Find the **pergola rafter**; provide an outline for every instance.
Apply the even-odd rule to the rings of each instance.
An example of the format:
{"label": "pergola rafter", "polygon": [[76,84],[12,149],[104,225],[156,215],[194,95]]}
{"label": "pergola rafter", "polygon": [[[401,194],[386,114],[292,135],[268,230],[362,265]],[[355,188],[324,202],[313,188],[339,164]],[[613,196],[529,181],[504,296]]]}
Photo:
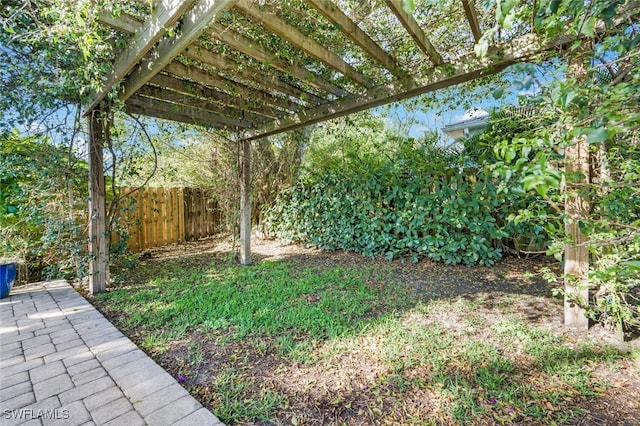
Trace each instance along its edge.
{"label": "pergola rafter", "polygon": [[[170,90],[165,87],[146,85],[136,93],[142,96],[159,100],[164,100],[169,102],[187,107],[191,107],[219,114],[226,118],[242,120],[244,123],[241,127],[249,127],[256,123],[266,122],[269,119],[250,112],[232,108],[222,105],[208,99],[200,98],[196,98],[177,91]],[[228,122],[231,127],[235,127],[232,121]]]}
{"label": "pergola rafter", "polygon": [[486,58],[479,58],[474,54],[470,54],[464,57],[456,65],[436,68],[432,72],[430,76],[425,77],[410,85],[399,83],[377,86],[360,95],[353,95],[345,97],[338,103],[326,104],[275,120],[255,129],[245,132],[243,138],[255,139],[286,131],[292,130],[315,123],[369,109],[392,102],[406,99],[499,72],[503,70],[508,66],[528,58],[544,49],[562,46],[571,40],[566,37],[558,37],[549,43],[542,45],[535,35],[528,34],[511,42],[508,46],[498,47],[493,47]]}
{"label": "pergola rafter", "polygon": [[[221,71],[226,71],[245,81],[261,85],[268,89],[288,95],[310,105],[323,103],[323,99],[311,93],[286,83],[280,80],[275,76],[265,73],[255,69],[251,70],[244,70],[241,64],[230,58],[206,50],[199,46],[195,46],[195,48],[187,48],[182,54],[189,58],[211,66]],[[255,78],[261,77],[259,83]]]}
{"label": "pergola rafter", "polygon": [[[367,34],[356,11],[344,9],[341,0],[298,0],[299,7],[282,14],[290,5],[273,0],[200,0],[196,1],[156,0],[146,19],[122,13],[117,16],[105,11],[99,15],[100,22],[124,39],[128,38],[130,44],[114,60],[113,70],[105,79],[105,84],[86,111],[92,110],[113,87],[119,87],[118,97],[125,101],[140,90],[153,90],[155,99],[192,107],[215,114],[227,115],[234,120],[243,117],[250,122],[249,129],[237,138],[258,138],[406,98],[488,74],[495,73],[512,63],[527,60],[531,55],[558,46],[562,39],[541,46],[533,34],[515,36],[501,47],[493,46],[486,57],[479,61],[468,45],[466,54],[438,52],[425,34],[439,29],[426,27],[423,15],[407,13],[401,0],[387,0],[375,7],[386,8],[386,15],[395,17],[403,26],[406,39],[428,58],[432,65],[400,64],[392,54],[393,48],[384,40],[384,49],[376,40],[382,41],[380,35]],[[460,0],[463,7],[458,9],[460,24],[467,23],[468,39],[479,40],[481,36],[479,13],[472,0]],[[317,23],[321,31],[333,31],[340,36],[328,39],[352,41],[353,46],[329,46],[318,42],[307,26]],[[236,126],[220,126],[220,121],[199,120],[201,125],[235,131]],[[273,49],[278,45],[293,50],[282,56]],[[144,6],[141,10],[148,10],[149,1],[129,0]],[[371,60],[366,64],[356,59],[364,53]],[[216,18],[218,12],[230,11],[227,17]],[[455,28],[457,36],[466,30],[462,25]],[[355,53],[346,56],[336,54],[350,50]],[[241,25],[250,25],[247,31],[240,31]],[[156,111],[168,105],[155,104]],[[177,112],[169,108],[165,117]],[[262,31],[261,37],[255,38],[256,31]],[[295,26],[306,25],[304,32]],[[264,40],[281,40],[275,44]],[[166,27],[156,28],[161,21]]]}
{"label": "pergola rafter", "polygon": [[402,3],[396,0],[385,0],[387,5],[405,28],[409,34],[420,48],[430,59],[435,65],[440,65],[444,63],[442,56],[436,50],[425,34],[423,30],[413,16],[406,12],[403,7]]}
{"label": "pergola rafter", "polygon": [[[250,121],[239,119],[234,119],[222,114],[215,113],[210,110],[205,110],[195,107],[166,101],[164,96],[162,100],[151,97],[144,96],[139,93],[130,97],[127,102],[127,108],[132,107],[138,109],[153,111],[156,115],[164,112],[169,113],[168,116],[173,115],[192,118],[192,121],[186,121],[182,119],[175,121],[181,121],[196,124],[203,125],[204,123],[230,127],[239,129],[252,127]],[[157,116],[152,114],[149,115]]]}
{"label": "pergola rafter", "polygon": [[260,46],[245,36],[230,29],[217,24],[213,24],[209,33],[213,37],[223,43],[249,56],[262,63],[266,63],[275,68],[292,76],[317,89],[328,92],[336,96],[340,97],[346,94],[345,90],[325,80],[321,77],[314,74],[305,68],[296,64],[288,63],[278,58],[276,54]]}
{"label": "pergola rafter", "polygon": [[[204,30],[217,13],[223,9],[232,6],[237,0],[200,0],[183,16],[181,33],[163,39],[152,49],[147,57],[143,59],[126,80],[119,98],[125,100],[131,96],[167,65],[195,40]],[[191,3],[186,0],[182,3]]]}
{"label": "pergola rafter", "polygon": [[323,14],[325,17],[335,24],[354,42],[358,45],[370,56],[392,73],[396,78],[411,84],[412,77],[406,71],[399,67],[395,58],[385,51],[374,41],[364,31],[333,3],[323,0],[307,0],[307,3]]}
{"label": "pergola rafter", "polygon": [[244,84],[233,81],[219,75],[213,74],[203,69],[193,65],[189,66],[176,62],[172,62],[165,67],[164,71],[180,77],[184,77],[207,86],[216,88],[222,91],[238,98],[236,102],[245,102],[248,100],[259,101],[266,105],[293,112],[297,112],[302,108],[299,104],[264,91],[255,89]]}
{"label": "pergola rafter", "polygon": [[302,51],[324,63],[338,72],[347,77],[359,85],[365,87],[371,87],[371,84],[366,77],[349,64],[342,58],[318,42],[314,39],[307,36],[294,26],[270,12],[262,10],[259,5],[251,0],[238,0],[237,7],[241,12],[254,21],[293,45]]}
{"label": "pergola rafter", "polygon": [[157,3],[150,16],[135,32],[130,43],[117,59],[103,87],[98,95],[89,107],[89,110],[95,108],[100,101],[104,98],[111,89],[113,85],[123,79],[143,57],[148,52],[149,52],[165,33],[168,28],[172,27],[181,16],[193,3],[193,1],[169,0],[162,0]]}
{"label": "pergola rafter", "polygon": [[[248,112],[270,119],[281,117],[283,113],[275,108],[258,103],[251,100],[243,100],[240,103],[238,97],[210,88],[201,84],[197,84],[191,81],[182,79],[165,74],[158,74],[150,80],[150,84],[166,89],[182,93],[191,97],[196,101],[203,99],[220,103],[235,111]],[[256,120],[261,121],[262,119]]]}
{"label": "pergola rafter", "polygon": [[480,39],[482,35],[480,27],[478,21],[476,10],[474,5],[471,0],[462,0],[463,5],[467,19],[469,23],[476,44]]}

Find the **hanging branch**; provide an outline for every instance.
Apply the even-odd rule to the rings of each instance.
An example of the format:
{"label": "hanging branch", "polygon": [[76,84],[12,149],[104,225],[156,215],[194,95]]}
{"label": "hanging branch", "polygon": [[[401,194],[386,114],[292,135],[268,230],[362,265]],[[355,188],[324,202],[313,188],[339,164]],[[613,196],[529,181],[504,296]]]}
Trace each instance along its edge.
{"label": "hanging branch", "polygon": [[[146,129],[146,128],[139,118],[129,113],[126,113],[139,127],[144,135],[152,150],[154,160],[153,169],[142,184],[129,191],[124,194],[117,195],[115,183],[116,163],[116,156],[112,146],[111,138],[108,139],[109,149],[113,158],[112,181],[111,183],[114,196],[109,208],[109,217],[113,218],[121,200],[140,190],[147,185],[156,173],[158,166],[158,156],[157,151],[149,134]],[[109,231],[111,231],[113,221],[110,219],[109,227]]]}

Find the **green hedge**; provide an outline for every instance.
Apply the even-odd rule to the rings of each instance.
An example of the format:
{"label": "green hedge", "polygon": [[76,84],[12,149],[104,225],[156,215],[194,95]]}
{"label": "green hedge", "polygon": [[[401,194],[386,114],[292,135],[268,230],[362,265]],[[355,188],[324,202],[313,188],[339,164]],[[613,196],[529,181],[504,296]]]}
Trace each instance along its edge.
{"label": "green hedge", "polygon": [[382,161],[368,160],[342,164],[342,168],[332,167],[308,175],[294,186],[280,194],[274,206],[265,211],[264,224],[267,232],[284,242],[299,242],[325,249],[340,249],[358,252],[370,257],[384,255],[388,260],[405,255],[415,260],[421,256],[451,264],[491,264],[502,256],[504,242],[523,237],[541,241],[545,240],[544,227],[530,220],[508,221],[535,201],[521,193],[508,191],[497,185],[488,173],[480,172],[476,174],[451,166],[444,167],[432,150],[425,152],[418,149],[412,149],[399,156]]}

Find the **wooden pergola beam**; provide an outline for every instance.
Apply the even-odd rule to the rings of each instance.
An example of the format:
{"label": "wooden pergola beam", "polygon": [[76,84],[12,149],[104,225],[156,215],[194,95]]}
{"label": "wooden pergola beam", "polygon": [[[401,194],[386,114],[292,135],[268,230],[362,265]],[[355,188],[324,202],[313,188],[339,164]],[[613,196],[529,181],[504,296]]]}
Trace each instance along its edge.
{"label": "wooden pergola beam", "polygon": [[542,46],[535,34],[527,34],[510,42],[508,46],[490,48],[486,57],[478,58],[473,52],[462,58],[455,64],[450,64],[434,69],[428,77],[420,79],[412,86],[397,84],[391,84],[383,85],[367,90],[364,94],[352,95],[342,99],[278,119],[256,128],[244,132],[242,138],[255,139],[303,127],[312,124],[416,96],[475,79],[498,73],[510,65],[525,60],[533,55],[570,42],[571,38],[564,36],[558,37]]}
{"label": "wooden pergola beam", "polygon": [[159,43],[131,74],[124,84],[124,88],[119,97],[122,100],[126,100],[154,76],[158,73],[204,32],[206,27],[219,11],[233,6],[237,0],[199,0],[189,12],[183,17],[181,31],[173,36],[163,39]]}
{"label": "wooden pergola beam", "polygon": [[478,22],[477,15],[475,7],[470,0],[462,0],[463,5],[467,19],[471,28],[475,42],[477,43],[480,39],[482,34],[481,33],[480,27]]}
{"label": "wooden pergola beam", "polygon": [[315,58],[331,68],[337,71],[361,86],[369,88],[371,85],[364,76],[340,57],[319,43],[314,39],[307,36],[298,29],[272,13],[265,13],[265,11],[260,9],[258,5],[250,0],[238,0],[236,7],[239,10],[246,16],[290,43],[310,56]]}
{"label": "wooden pergola beam", "polygon": [[421,28],[413,16],[407,13],[404,9],[401,1],[395,0],[385,0],[387,5],[405,28],[408,33],[414,40],[418,46],[430,59],[435,65],[440,65],[444,63],[443,59],[426,36]]}
{"label": "wooden pergola beam", "polygon": [[301,110],[301,106],[293,102],[277,97],[265,92],[256,90],[247,86],[233,81],[220,76],[211,74],[204,70],[195,66],[186,66],[178,62],[173,62],[164,67],[164,71],[180,77],[184,77],[218,89],[228,93],[233,96],[237,96],[246,100],[251,99],[269,105],[288,110],[292,112],[296,112]]}
{"label": "wooden pergola beam", "polygon": [[181,105],[185,107],[190,107],[210,112],[249,123],[259,124],[267,122],[267,118],[247,111],[232,108],[220,105],[210,100],[200,98],[176,91],[170,90],[165,87],[161,87],[145,85],[136,94],[142,96]]}
{"label": "wooden pergola beam", "polygon": [[98,105],[105,97],[115,84],[122,80],[135,66],[145,54],[147,54],[165,33],[168,29],[172,27],[175,23],[193,3],[193,0],[158,0],[152,10],[151,15],[135,32],[132,39],[123,52],[119,55],[112,68],[102,88],[90,105],[87,111],[90,111]]}
{"label": "wooden pergola beam", "polygon": [[160,113],[165,113],[169,120],[173,115],[193,118],[194,122],[213,127],[248,128],[252,127],[252,123],[246,120],[234,119],[212,112],[203,110],[196,108],[143,96],[136,94],[128,99],[126,102],[127,107],[131,106],[140,108],[145,111]]}
{"label": "wooden pergola beam", "polygon": [[119,31],[131,34],[135,33],[142,25],[144,21],[141,20],[136,17],[121,11],[116,18],[111,11],[103,9],[100,13],[98,18],[99,22]]}
{"label": "wooden pergola beam", "polygon": [[383,49],[372,39],[336,5],[332,2],[328,0],[306,0],[306,2],[318,11],[334,24],[355,43],[359,46],[372,58],[389,71],[398,79],[409,82],[412,78],[398,64],[395,58]]}
{"label": "wooden pergola beam", "polygon": [[324,102],[325,100],[313,94],[281,81],[275,76],[255,70],[244,71],[239,63],[232,59],[209,51],[199,46],[186,48],[182,55],[232,74],[238,76],[244,80],[287,95],[298,99],[308,104],[318,105]]}
{"label": "wooden pergola beam", "polygon": [[215,127],[210,123],[205,123],[188,116],[162,110],[151,109],[132,104],[128,100],[125,104],[125,109],[127,113],[148,117],[152,117],[169,121],[183,123],[185,124],[201,126],[207,128]]}
{"label": "wooden pergola beam", "polygon": [[273,67],[294,77],[317,89],[331,93],[339,97],[346,95],[345,90],[325,80],[321,77],[316,75],[305,68],[293,63],[286,62],[278,58],[276,54],[260,46],[254,41],[239,33],[234,31],[230,28],[226,28],[221,25],[213,23],[208,34],[219,41],[255,59],[260,62],[269,64]]}
{"label": "wooden pergola beam", "polygon": [[238,111],[250,111],[263,117],[268,118],[274,118],[281,117],[282,113],[277,109],[263,105],[254,101],[245,99],[222,92],[210,88],[188,80],[185,80],[163,74],[158,74],[151,79],[149,83],[198,98],[205,99],[223,104]]}

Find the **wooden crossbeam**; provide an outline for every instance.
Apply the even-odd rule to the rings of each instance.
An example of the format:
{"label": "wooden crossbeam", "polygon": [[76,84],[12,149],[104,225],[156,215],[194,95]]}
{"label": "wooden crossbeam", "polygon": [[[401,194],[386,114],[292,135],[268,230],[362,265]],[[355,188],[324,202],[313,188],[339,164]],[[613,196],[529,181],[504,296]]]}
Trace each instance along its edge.
{"label": "wooden crossbeam", "polygon": [[210,100],[200,98],[176,91],[170,90],[165,87],[152,86],[148,84],[138,90],[137,94],[142,96],[203,110],[226,116],[232,118],[258,124],[266,122],[268,118],[246,111],[232,108],[220,105]]}
{"label": "wooden crossbeam", "polygon": [[212,66],[220,70],[226,71],[241,78],[246,81],[255,83],[269,89],[274,90],[301,100],[306,103],[318,105],[325,101],[322,98],[281,81],[276,77],[269,74],[259,73],[255,70],[243,70],[241,64],[228,57],[217,54],[198,46],[186,48],[183,55],[195,60]]}
{"label": "wooden crossbeam", "polygon": [[369,88],[371,85],[364,76],[340,57],[319,43],[314,39],[307,36],[295,27],[278,17],[273,13],[266,13],[250,0],[238,0],[236,8],[240,10],[243,14],[311,56],[317,59],[350,79],[361,86]]}
{"label": "wooden crossbeam", "polygon": [[120,94],[119,99],[125,100],[132,95],[155,75],[159,72],[176,57],[202,33],[218,12],[232,6],[238,0],[199,0],[195,5],[183,18],[180,32],[174,36],[163,39],[151,52],[149,56],[142,60],[139,67],[135,69],[125,82],[124,89]]}
{"label": "wooden crossbeam", "polygon": [[175,61],[164,67],[164,70],[169,73],[196,81],[208,86],[213,87],[230,94],[247,100],[254,100],[269,105],[295,112],[301,110],[301,106],[293,102],[276,97],[268,93],[262,92],[217,75],[212,74],[200,68],[193,66],[187,66]]}
{"label": "wooden crossbeam", "polygon": [[152,113],[164,115],[162,118],[173,120],[173,117],[190,117],[194,122],[215,127],[246,128],[250,128],[252,124],[245,120],[233,119],[223,115],[187,106],[159,100],[143,96],[136,94],[126,101],[126,107],[138,107],[142,114],[154,115]]}
{"label": "wooden crossbeam", "polygon": [[399,20],[409,34],[420,48],[430,59],[435,65],[440,65],[444,63],[443,59],[426,36],[413,16],[407,13],[404,9],[401,1],[395,0],[385,0],[387,5]]}
{"label": "wooden crossbeam", "polygon": [[411,77],[400,67],[394,57],[384,50],[373,40],[335,4],[328,0],[307,0],[305,1],[337,26],[345,34],[371,57],[389,71],[397,78],[404,81],[410,81]]}
{"label": "wooden crossbeam", "polygon": [[283,113],[274,108],[268,107],[262,104],[235,96],[189,81],[163,74],[158,74],[149,81],[149,83],[194,97],[221,103],[238,111],[249,111],[265,118],[273,118],[282,117]]}
{"label": "wooden crossbeam", "polygon": [[119,31],[131,34],[135,33],[140,28],[144,21],[143,21],[132,15],[122,12],[117,17],[113,16],[112,12],[104,9],[100,13],[98,18],[100,22],[110,27]]}
{"label": "wooden crossbeam", "polygon": [[480,28],[478,21],[475,7],[470,0],[462,0],[462,1],[466,16],[470,26],[476,43],[480,40],[482,34]]}
{"label": "wooden crossbeam", "polygon": [[105,97],[115,84],[119,82],[129,73],[145,54],[147,54],[160,39],[165,34],[166,30],[173,26],[186,10],[193,4],[193,0],[188,1],[180,0],[161,0],[156,2],[150,17],[136,30],[130,42],[125,49],[116,60],[103,86],[100,90],[98,94],[91,103],[87,111],[94,109]]}
{"label": "wooden crossbeam", "polygon": [[398,84],[390,84],[378,86],[368,90],[363,94],[352,95],[342,99],[278,119],[239,135],[240,138],[255,139],[303,127],[312,124],[416,96],[499,72],[514,63],[523,61],[535,54],[548,50],[572,41],[568,36],[560,36],[542,46],[536,34],[528,34],[511,41],[508,46],[490,48],[487,56],[479,59],[473,52],[459,59],[456,64],[448,64],[442,67],[435,68],[428,77],[422,78],[409,87]]}
{"label": "wooden crossbeam", "polygon": [[267,63],[273,67],[294,77],[317,89],[331,93],[339,97],[346,95],[345,90],[325,80],[321,77],[316,75],[305,68],[293,63],[289,63],[280,59],[275,53],[259,46],[256,42],[237,32],[214,22],[211,26],[208,34],[220,41],[241,52],[263,63]]}
{"label": "wooden crossbeam", "polygon": [[216,125],[212,123],[205,123],[187,115],[170,112],[163,110],[153,109],[126,102],[125,105],[125,109],[129,114],[133,114],[162,119],[175,122],[201,126],[208,128],[216,127]]}

